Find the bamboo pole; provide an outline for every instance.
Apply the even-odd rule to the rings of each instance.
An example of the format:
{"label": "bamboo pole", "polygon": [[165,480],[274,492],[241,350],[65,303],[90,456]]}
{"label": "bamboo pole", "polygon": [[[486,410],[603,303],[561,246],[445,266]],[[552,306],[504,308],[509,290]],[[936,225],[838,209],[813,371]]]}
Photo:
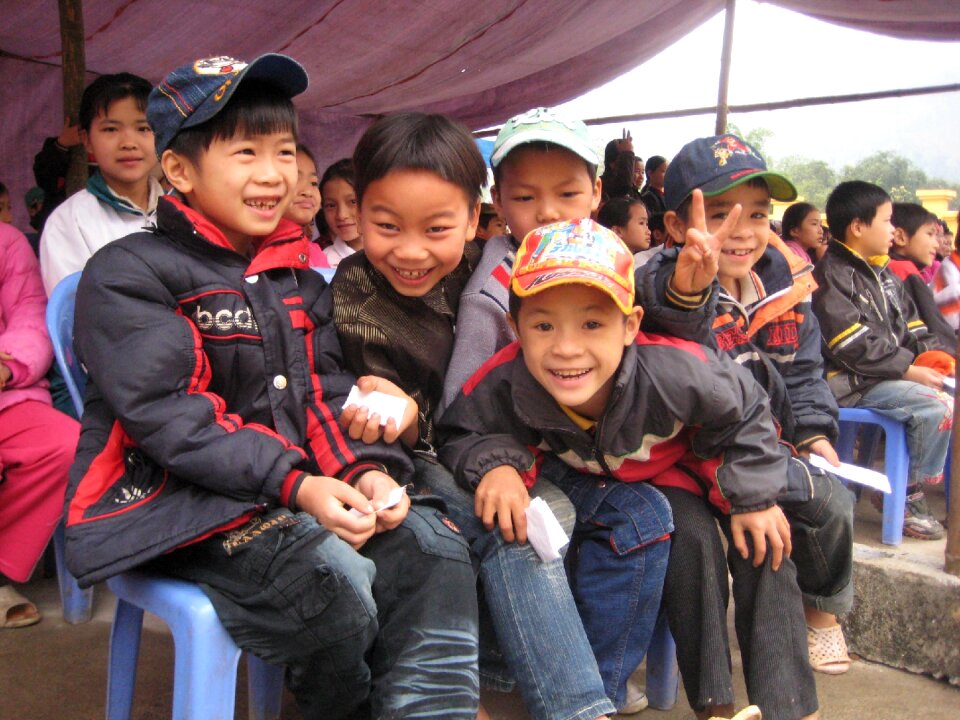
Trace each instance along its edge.
{"label": "bamboo pole", "polygon": [[[947,539],[945,553],[945,572],[960,577],[960,460],[957,456],[958,440],[960,436],[960,422],[954,417],[951,439],[951,466],[945,469],[948,473],[945,478],[945,482],[949,483],[950,501],[947,510]],[[958,407],[958,401],[960,394],[955,386],[954,393],[954,408]],[[960,341],[958,341],[958,352],[960,352]]]}
{"label": "bamboo pole", "polygon": [[715,135],[725,134],[727,128],[729,79],[732,51],[736,0],[727,0],[726,5],[723,44],[721,58],[721,64],[716,115]]}
{"label": "bamboo pole", "polygon": [[[85,82],[85,45],[82,8],[82,0],[58,0],[62,51],[63,101],[64,118],[69,118],[75,123],[78,119],[81,98]],[[68,196],[85,187],[88,175],[87,159],[83,145],[71,148],[70,161],[66,179],[66,192]]]}

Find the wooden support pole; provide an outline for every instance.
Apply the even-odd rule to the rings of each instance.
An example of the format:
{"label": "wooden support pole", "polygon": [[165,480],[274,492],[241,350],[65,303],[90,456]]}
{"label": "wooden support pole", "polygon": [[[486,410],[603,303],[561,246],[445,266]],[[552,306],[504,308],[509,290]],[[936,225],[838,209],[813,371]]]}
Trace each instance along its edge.
{"label": "wooden support pole", "polygon": [[[951,466],[945,469],[945,482],[949,484],[949,495],[950,501],[947,508],[947,539],[945,553],[945,572],[960,577],[960,458],[957,457],[958,443],[960,436],[960,424],[954,416],[951,439]],[[954,408],[958,407],[957,403],[960,393],[955,386],[954,393]],[[958,341],[958,352],[960,352],[960,341]]]}
{"label": "wooden support pole", "polygon": [[[63,96],[64,119],[69,118],[76,124],[78,118],[81,98],[85,83],[85,44],[82,7],[82,0],[58,0],[62,54]],[[88,175],[87,158],[82,145],[71,148],[70,161],[66,179],[66,192],[68,196],[85,187]]]}
{"label": "wooden support pole", "polygon": [[716,118],[715,135],[725,134],[727,127],[729,79],[732,51],[736,0],[726,0],[725,21],[717,106],[716,110],[717,114]]}

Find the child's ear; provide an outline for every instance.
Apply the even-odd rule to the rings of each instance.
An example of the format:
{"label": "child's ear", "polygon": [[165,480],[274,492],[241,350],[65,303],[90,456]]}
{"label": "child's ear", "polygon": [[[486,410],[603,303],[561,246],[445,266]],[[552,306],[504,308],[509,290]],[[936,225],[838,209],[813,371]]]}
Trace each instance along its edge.
{"label": "child's ear", "polygon": [[82,128],[78,130],[78,135],[81,142],[87,155],[93,155],[93,150],[90,141],[89,133]]}
{"label": "child's ear", "polygon": [[627,347],[634,343],[639,332],[642,319],[644,313],[642,306],[634,306],[626,318],[624,341],[624,346]]}
{"label": "child's ear", "polygon": [[893,241],[893,246],[898,247],[906,247],[908,243],[909,239],[906,234],[903,228],[896,227],[894,230]]}
{"label": "child's ear", "polygon": [[491,196],[492,202],[498,214],[503,218],[503,212],[499,190],[499,188],[496,184],[491,187]]}
{"label": "child's ear", "polygon": [[171,186],[181,193],[185,194],[192,191],[193,184],[194,166],[190,161],[167,148],[161,156],[160,165]]}
{"label": "child's ear", "polygon": [[594,182],[593,196],[591,204],[591,213],[596,213],[599,207],[602,197],[602,180],[600,176],[597,176]]}
{"label": "child's ear", "polygon": [[519,338],[519,335],[516,323],[512,315],[508,311],[505,315],[508,324],[515,338]]}
{"label": "child's ear", "polygon": [[614,226],[609,229],[612,231],[619,237],[623,240],[624,234],[624,228],[621,226]]}
{"label": "child's ear", "polygon": [[679,216],[676,212],[671,210],[666,212],[663,219],[664,220],[665,232],[668,238],[676,245],[682,245],[685,241],[686,224]]}

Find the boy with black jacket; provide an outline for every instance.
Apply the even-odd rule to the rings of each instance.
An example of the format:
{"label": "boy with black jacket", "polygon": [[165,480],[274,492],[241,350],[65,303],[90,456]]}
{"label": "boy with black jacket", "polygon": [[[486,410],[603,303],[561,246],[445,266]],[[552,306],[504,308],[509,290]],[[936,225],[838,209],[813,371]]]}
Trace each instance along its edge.
{"label": "boy with black jacket", "polygon": [[[816,692],[806,655],[800,597],[790,556],[790,531],[776,500],[786,491],[789,455],[778,443],[765,394],[751,377],[722,354],[689,341],[638,332],[643,310],[635,306],[632,256],[615,234],[588,220],[546,226],[528,234],[517,253],[511,284],[511,323],[519,340],[501,350],[478,370],[443,416],[441,458],[463,485],[476,490],[478,507],[486,509],[492,488],[517,487],[512,497],[521,498],[543,472],[569,495],[578,511],[574,543],[602,529],[607,506],[622,507],[621,498],[647,491],[648,515],[635,526],[645,553],[621,556],[619,572],[611,571],[604,582],[614,588],[622,574],[646,578],[628,563],[656,556],[657,533],[665,530],[666,494],[677,522],[680,510],[704,518],[701,542],[721,545],[712,521],[716,513],[730,542],[729,557],[738,604],[750,608],[738,618],[747,687],[766,717],[793,719],[816,716]],[[722,638],[726,615],[704,620],[697,610],[728,591],[722,553],[719,563],[667,570],[677,578],[664,602],[684,606],[690,647],[677,646],[680,659],[696,652],[730,668]],[[596,582],[577,597],[592,642],[615,617],[627,617],[617,604],[624,596]],[[700,718],[732,714],[732,693],[718,702],[693,690],[700,679],[685,673],[689,701]],[[657,613],[654,590],[637,582],[642,594],[635,601]],[[519,511],[500,500],[498,515],[516,518]],[[598,552],[592,563],[601,565],[605,558]],[[673,496],[689,498],[682,505]]]}
{"label": "boy with black jacket", "polygon": [[935,336],[919,316],[900,279],[890,271],[888,254],[894,234],[892,201],[882,187],[856,180],[840,183],[829,195],[826,208],[828,224],[835,239],[813,273],[819,287],[813,297],[813,309],[820,323],[827,381],[841,406],[867,408],[905,423],[910,461],[906,498],[890,498],[895,503],[905,502],[903,534],[920,539],[940,539],[945,532],[941,524],[931,515],[921,485],[942,482],[953,414],[952,397],[942,391],[945,374],[937,366],[948,370],[952,359]]}
{"label": "boy with black jacket", "polygon": [[237,645],[287,669],[287,681],[306,719],[409,716],[475,718],[478,702],[476,597],[467,546],[437,511],[402,497],[394,507],[385,502],[413,473],[406,454],[383,443],[355,443],[340,430],[335,419],[355,379],[344,368],[327,285],[308,266],[308,242],[297,225],[282,219],[296,183],[296,115],[290,98],[308,86],[303,67],[283,55],[265,55],[248,64],[226,57],[204,58],[174,71],[151,93],[148,110],[164,172],[181,197],[160,200],[157,229],[117,240],[91,258],[78,288],[76,347],[89,372],[82,436],[68,491],[67,548],[69,567],[84,586],[144,563],[154,570],[199,582]]}

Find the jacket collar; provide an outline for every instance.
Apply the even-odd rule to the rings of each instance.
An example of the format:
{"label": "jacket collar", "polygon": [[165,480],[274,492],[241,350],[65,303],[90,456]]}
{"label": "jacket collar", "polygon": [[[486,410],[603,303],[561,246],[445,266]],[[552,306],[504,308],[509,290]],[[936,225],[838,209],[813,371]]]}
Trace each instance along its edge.
{"label": "jacket collar", "polygon": [[148,209],[146,213],[128,198],[118,195],[111,190],[102,174],[98,171],[88,178],[86,189],[99,200],[108,205],[120,213],[141,216],[149,216],[156,212],[159,198],[163,195],[163,191],[157,180],[152,177],[148,177]]}
{"label": "jacket collar", "polygon": [[[273,233],[256,241],[254,245],[254,255],[243,275],[247,276],[273,269],[284,268],[309,269],[309,242],[303,233],[302,228],[290,220],[282,219]],[[196,235],[211,245],[234,253],[239,257],[232,245],[219,228],[202,215],[174,196],[164,196],[158,206],[159,223],[161,228],[170,223],[175,223],[182,218],[189,224]]]}

